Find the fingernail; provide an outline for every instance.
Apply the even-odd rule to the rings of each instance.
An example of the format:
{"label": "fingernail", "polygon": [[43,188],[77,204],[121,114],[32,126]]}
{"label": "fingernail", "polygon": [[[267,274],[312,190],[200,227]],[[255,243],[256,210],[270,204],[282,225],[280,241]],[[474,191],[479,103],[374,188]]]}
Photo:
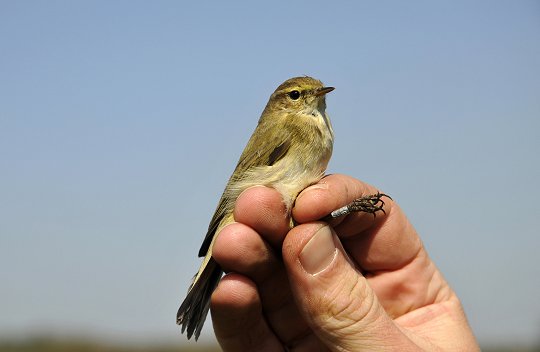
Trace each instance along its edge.
{"label": "fingernail", "polygon": [[305,271],[312,275],[315,275],[325,270],[331,263],[337,254],[337,250],[333,238],[333,232],[329,226],[325,226],[320,228],[304,247],[299,256],[300,262]]}
{"label": "fingernail", "polygon": [[254,186],[250,186],[245,189],[241,192],[241,194],[249,190],[256,188],[269,188],[263,185],[252,185]]}
{"label": "fingernail", "polygon": [[328,189],[329,187],[327,183],[317,183],[306,188],[297,196],[297,200],[298,199],[307,191],[318,189]]}
{"label": "fingernail", "polygon": [[238,197],[239,199],[243,194],[243,193],[247,192],[249,190],[256,188],[268,188],[262,185],[253,185],[255,186],[251,186],[242,191]]}

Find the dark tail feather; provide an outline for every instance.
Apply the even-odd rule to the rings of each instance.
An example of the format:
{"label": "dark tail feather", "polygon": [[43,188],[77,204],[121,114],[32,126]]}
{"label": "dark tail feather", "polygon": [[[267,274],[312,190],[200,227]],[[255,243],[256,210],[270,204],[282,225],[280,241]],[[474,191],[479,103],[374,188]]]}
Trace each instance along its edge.
{"label": "dark tail feather", "polygon": [[177,315],[177,324],[181,326],[182,334],[187,330],[187,336],[189,340],[194,333],[196,341],[200,334],[210,307],[210,299],[213,292],[221,278],[223,271],[213,258],[210,258],[199,279],[193,283],[186,297],[179,308]]}

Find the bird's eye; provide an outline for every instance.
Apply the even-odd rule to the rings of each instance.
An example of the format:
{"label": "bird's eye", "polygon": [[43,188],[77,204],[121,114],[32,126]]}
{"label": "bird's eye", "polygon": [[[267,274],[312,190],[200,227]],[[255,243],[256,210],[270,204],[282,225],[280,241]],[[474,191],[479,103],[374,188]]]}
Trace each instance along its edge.
{"label": "bird's eye", "polygon": [[293,100],[295,100],[299,99],[300,95],[300,92],[296,90],[294,90],[288,93],[289,97]]}

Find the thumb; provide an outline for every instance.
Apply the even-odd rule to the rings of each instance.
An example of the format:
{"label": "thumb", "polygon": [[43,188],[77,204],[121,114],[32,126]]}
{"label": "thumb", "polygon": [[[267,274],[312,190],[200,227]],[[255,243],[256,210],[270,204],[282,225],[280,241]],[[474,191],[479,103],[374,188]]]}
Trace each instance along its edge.
{"label": "thumb", "polygon": [[293,295],[303,317],[322,343],[333,351],[363,351],[406,350],[413,345],[386,313],[368,284],[365,277],[358,271],[347,255],[333,229],[325,223],[318,222],[300,225],[292,229],[286,237],[283,246],[283,259],[288,273]]}

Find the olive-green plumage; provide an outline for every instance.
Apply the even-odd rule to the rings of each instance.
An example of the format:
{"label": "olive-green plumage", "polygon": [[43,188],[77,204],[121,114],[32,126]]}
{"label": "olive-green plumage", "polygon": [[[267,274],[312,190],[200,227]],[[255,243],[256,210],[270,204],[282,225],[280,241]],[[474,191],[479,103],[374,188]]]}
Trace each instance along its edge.
{"label": "olive-green plumage", "polygon": [[208,312],[211,294],[219,282],[223,271],[212,257],[212,246],[219,231],[225,226],[234,222],[233,211],[236,200],[240,193],[251,186],[262,185],[274,188],[280,192],[289,212],[296,197],[303,189],[319,180],[323,175],[332,153],[333,139],[333,130],[326,112],[325,94],[333,90],[333,87],[324,87],[322,82],[310,77],[296,77],[288,80],[279,86],[271,96],[260,118],[257,126],[242,154],[234,172],[229,180],[213,217],[209,225],[208,231],[199,252],[199,256],[204,256],[203,262],[191,285],[188,294],[177,313],[177,323],[182,326],[182,332],[187,331],[188,339],[194,334],[198,338]]}

